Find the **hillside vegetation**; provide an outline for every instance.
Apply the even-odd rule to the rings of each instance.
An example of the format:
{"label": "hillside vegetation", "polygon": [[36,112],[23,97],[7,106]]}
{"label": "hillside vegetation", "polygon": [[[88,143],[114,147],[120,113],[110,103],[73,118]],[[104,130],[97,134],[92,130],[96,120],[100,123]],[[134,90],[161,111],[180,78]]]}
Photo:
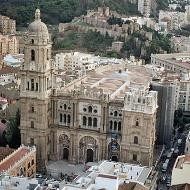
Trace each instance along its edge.
{"label": "hillside vegetation", "polygon": [[[39,3],[37,3],[37,0],[0,0],[0,14],[9,16],[10,17],[14,19],[16,19],[18,25],[21,26],[26,26],[27,24],[33,20],[34,14],[36,7],[40,7],[42,13],[43,21],[44,21],[49,24],[55,25],[59,23],[60,22],[70,22],[74,17],[79,16],[83,14],[86,14],[87,9],[94,9],[98,7],[98,6],[102,6],[102,0],[39,0]],[[115,10],[119,12],[120,13],[129,15],[133,14],[137,14],[137,7],[135,4],[131,4],[128,0],[106,0],[105,2],[106,6],[110,6],[111,10]]]}

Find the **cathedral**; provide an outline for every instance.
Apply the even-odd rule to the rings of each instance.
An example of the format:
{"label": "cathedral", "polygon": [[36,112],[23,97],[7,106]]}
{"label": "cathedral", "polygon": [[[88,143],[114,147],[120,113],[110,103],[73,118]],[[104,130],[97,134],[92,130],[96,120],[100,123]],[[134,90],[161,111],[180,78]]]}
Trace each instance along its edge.
{"label": "cathedral", "polygon": [[56,73],[52,63],[51,51],[52,45],[51,38],[46,25],[40,20],[40,11],[38,8],[35,13],[35,20],[29,25],[27,37],[25,43],[25,61],[21,67],[20,75],[21,79],[20,95],[21,111],[21,122],[20,127],[22,144],[27,145],[36,145],[37,151],[37,162],[38,170],[44,170],[49,160],[68,160],[69,163],[77,164],[79,163],[94,162],[102,160],[109,160],[134,163],[150,166],[153,164],[153,154],[155,139],[155,125],[157,105],[157,92],[149,90],[150,81],[150,77],[143,74],[144,70],[138,71],[128,71],[121,65],[116,65],[112,64],[100,67],[84,76],[74,80],[63,87],[56,85]]}

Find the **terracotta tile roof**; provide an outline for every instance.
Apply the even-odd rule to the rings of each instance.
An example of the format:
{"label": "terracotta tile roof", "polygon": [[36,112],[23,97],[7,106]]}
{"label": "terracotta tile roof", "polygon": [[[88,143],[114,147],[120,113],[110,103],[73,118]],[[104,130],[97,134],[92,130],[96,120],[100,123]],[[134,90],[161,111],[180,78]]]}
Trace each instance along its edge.
{"label": "terracotta tile roof", "polygon": [[0,161],[4,159],[6,157],[12,153],[14,152],[12,151],[16,150],[8,147],[0,147]]}
{"label": "terracotta tile roof", "polygon": [[4,162],[0,163],[0,171],[6,171],[17,162],[23,158],[23,156],[24,156],[30,152],[30,150],[24,147],[23,147],[18,150],[12,153],[12,154],[9,159],[5,160]]}
{"label": "terracotta tile roof", "polygon": [[2,67],[4,68],[0,69],[0,75],[4,74],[17,73],[18,73],[19,69],[14,67],[6,66],[7,67]]}

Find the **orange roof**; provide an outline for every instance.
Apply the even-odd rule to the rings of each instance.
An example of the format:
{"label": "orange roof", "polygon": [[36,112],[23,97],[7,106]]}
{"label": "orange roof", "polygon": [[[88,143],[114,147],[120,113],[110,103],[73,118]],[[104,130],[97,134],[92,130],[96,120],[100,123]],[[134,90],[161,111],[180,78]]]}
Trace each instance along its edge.
{"label": "orange roof", "polygon": [[23,158],[24,156],[30,152],[30,150],[24,147],[16,151],[11,154],[10,158],[1,163],[0,164],[0,171],[6,171],[17,162]]}

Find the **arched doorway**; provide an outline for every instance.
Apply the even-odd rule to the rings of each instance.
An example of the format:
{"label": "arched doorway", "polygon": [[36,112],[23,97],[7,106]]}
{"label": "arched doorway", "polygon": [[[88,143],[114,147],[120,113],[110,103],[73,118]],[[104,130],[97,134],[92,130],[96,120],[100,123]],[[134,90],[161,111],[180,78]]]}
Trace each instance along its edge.
{"label": "arched doorway", "polygon": [[87,149],[87,151],[86,162],[93,162],[93,154],[94,154],[92,149]]}
{"label": "arched doorway", "polygon": [[112,156],[112,161],[118,162],[118,157],[116,156]]}
{"label": "arched doorway", "polygon": [[67,135],[63,134],[59,136],[59,144],[58,148],[59,160],[64,160],[62,159],[67,160],[69,159],[70,140],[69,137]]}
{"label": "arched doorway", "polygon": [[64,148],[63,151],[63,160],[68,160],[69,158],[69,149],[68,148]]}
{"label": "arched doorway", "polygon": [[120,158],[120,145],[118,143],[116,139],[111,139],[113,140],[109,143],[108,148],[108,159],[113,161],[118,162]]}
{"label": "arched doorway", "polygon": [[79,163],[92,162],[97,161],[97,155],[98,147],[96,139],[92,138],[94,137],[89,136],[85,136],[81,138],[79,142]]}

